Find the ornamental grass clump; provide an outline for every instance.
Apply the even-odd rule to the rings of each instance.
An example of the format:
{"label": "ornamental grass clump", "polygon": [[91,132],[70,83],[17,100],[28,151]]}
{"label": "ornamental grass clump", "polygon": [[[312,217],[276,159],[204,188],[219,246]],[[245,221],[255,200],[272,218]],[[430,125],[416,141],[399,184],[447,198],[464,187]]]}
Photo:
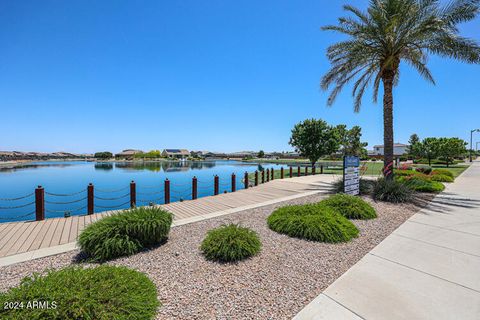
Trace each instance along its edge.
{"label": "ornamental grass clump", "polygon": [[393,180],[389,180],[382,178],[377,180],[372,193],[373,200],[380,201],[395,203],[399,203],[410,202],[414,200],[414,191],[408,186],[404,182],[398,181],[398,179]]}
{"label": "ornamental grass clump", "polygon": [[159,208],[143,208],[143,207],[124,211],[120,213],[104,218],[87,226],[82,232],[79,237],[79,243],[80,247],[92,260],[101,262],[115,258],[134,254],[145,248],[160,244],[166,241],[169,233],[172,222],[172,213]]}
{"label": "ornamental grass clump", "polygon": [[431,174],[434,175],[443,175],[451,177],[453,180],[454,178],[454,174],[450,171],[446,169],[438,168],[433,170],[432,170]]}
{"label": "ornamental grass clump", "polygon": [[239,226],[234,224],[229,224],[210,230],[201,245],[201,250],[207,259],[220,262],[236,262],[248,258],[257,254],[261,248],[261,242],[256,232],[248,228]]}
{"label": "ornamental grass clump", "polygon": [[355,196],[344,194],[336,194],[326,199],[321,201],[320,204],[325,205],[332,208],[343,216],[349,219],[361,219],[363,220],[376,218],[377,216],[375,209],[369,204],[361,198]]}
{"label": "ornamental grass clump", "polygon": [[355,225],[332,208],[321,204],[309,204],[305,205],[286,206],[276,210],[268,217],[267,222],[270,229],[276,232],[293,237],[314,241],[331,243],[346,242],[358,236],[359,232]]}
{"label": "ornamental grass clump", "polygon": [[[160,304],[157,299],[157,292],[156,287],[146,275],[140,272],[123,267],[102,265],[94,268],[70,267],[55,271],[50,271],[44,275],[35,274],[22,280],[20,285],[0,294],[0,304],[4,306],[12,302],[22,303],[23,307],[15,309],[3,307],[0,312],[0,319],[27,319],[31,320],[50,319],[153,319]],[[32,307],[27,305],[35,301],[42,304],[42,307]]]}

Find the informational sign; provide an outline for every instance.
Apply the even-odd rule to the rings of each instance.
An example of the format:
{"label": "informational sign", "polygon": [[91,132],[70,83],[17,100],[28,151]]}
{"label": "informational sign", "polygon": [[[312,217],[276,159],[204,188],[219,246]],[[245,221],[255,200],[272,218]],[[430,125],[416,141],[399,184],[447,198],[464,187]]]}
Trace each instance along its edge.
{"label": "informational sign", "polygon": [[352,195],[359,195],[360,191],[360,181],[359,170],[360,162],[359,157],[355,156],[344,156],[344,171],[343,175],[344,179],[343,178],[344,184],[344,193]]}

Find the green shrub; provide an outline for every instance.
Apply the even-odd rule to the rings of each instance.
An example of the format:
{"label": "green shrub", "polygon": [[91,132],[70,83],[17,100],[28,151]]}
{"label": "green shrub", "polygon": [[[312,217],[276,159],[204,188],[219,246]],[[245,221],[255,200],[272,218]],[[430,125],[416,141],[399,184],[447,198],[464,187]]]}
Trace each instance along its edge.
{"label": "green shrub", "polygon": [[232,224],[209,230],[206,237],[201,244],[201,250],[207,259],[223,262],[232,262],[242,260],[257,254],[261,248],[261,242],[256,232],[248,228]]}
{"label": "green shrub", "polygon": [[[360,178],[359,183],[360,190],[359,190],[361,195],[365,195],[370,194],[373,188],[375,182],[372,180]],[[336,194],[337,193],[343,193],[344,191],[344,183],[342,178],[341,180],[337,180],[333,182],[331,191]]]}
{"label": "green shrub", "polygon": [[[0,300],[2,307],[0,314],[0,319],[27,319],[31,320],[50,319],[54,320],[59,319],[151,319],[155,316],[156,311],[159,306],[156,287],[146,275],[137,271],[122,267],[103,265],[93,268],[69,267],[55,271],[50,271],[44,276],[35,274],[31,277],[24,278],[19,286],[0,294]],[[51,308],[26,308],[29,301],[49,302]],[[6,309],[2,306],[7,302],[23,302],[24,307],[17,309]]]}
{"label": "green shrub", "polygon": [[404,183],[397,179],[393,180],[387,180],[383,178],[379,178],[373,190],[373,196],[374,200],[397,203],[409,202],[413,200],[413,190]]}
{"label": "green shrub", "polygon": [[430,181],[443,182],[447,182],[449,183],[454,182],[454,178],[450,176],[441,174],[433,174],[430,179],[432,180]]}
{"label": "green shrub", "polygon": [[357,236],[359,232],[354,224],[330,207],[320,204],[313,204],[289,206],[283,207],[276,210],[268,217],[267,222],[270,229],[277,232],[293,237],[316,241],[332,243],[342,242],[346,242]]}
{"label": "green shrub", "polygon": [[120,213],[104,218],[87,226],[82,232],[79,237],[79,244],[82,250],[90,256],[93,260],[100,261],[104,261],[118,257],[134,254],[138,252],[144,248],[159,244],[167,240],[172,221],[172,214],[159,208],[146,208],[142,207],[124,211]]}
{"label": "green shrub", "polygon": [[395,177],[396,176],[411,176],[416,174],[418,173],[414,170],[410,169],[406,170],[394,170]]}
{"label": "green shrub", "polygon": [[453,173],[450,170],[439,168],[438,169],[434,169],[431,174],[434,175],[443,175],[451,177],[453,179],[455,178]]}
{"label": "green shrub", "polygon": [[372,219],[377,217],[375,210],[372,206],[360,198],[355,196],[344,194],[336,194],[320,202],[322,204],[328,206],[332,208],[345,217],[349,219]]}
{"label": "green shrub", "polygon": [[415,168],[416,171],[427,175],[431,173],[432,172],[432,168],[429,166],[420,166]]}
{"label": "green shrub", "polygon": [[439,192],[444,191],[445,187],[442,183],[434,181],[429,181],[413,178],[403,183],[407,186],[413,190],[420,192]]}

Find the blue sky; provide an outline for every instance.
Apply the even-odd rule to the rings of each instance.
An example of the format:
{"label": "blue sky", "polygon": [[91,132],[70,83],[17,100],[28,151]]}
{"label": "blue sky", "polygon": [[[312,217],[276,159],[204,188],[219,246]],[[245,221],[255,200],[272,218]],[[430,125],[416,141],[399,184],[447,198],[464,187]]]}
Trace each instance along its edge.
{"label": "blue sky", "polygon": [[[369,1],[278,1],[234,1],[220,0],[198,1],[79,1],[24,1],[0,1],[0,101],[1,123],[0,150],[14,150],[92,152],[102,150],[182,148],[219,151],[260,150],[292,150],[288,143],[292,125],[306,118],[321,118],[332,124],[360,125],[370,146],[383,142],[382,104],[373,104],[368,92],[360,113],[354,113],[349,89],[345,90],[332,108],[326,107],[327,93],[319,90],[319,80],[329,67],[324,51],[329,45],[342,38],[338,35],[320,31],[321,25],[332,24],[342,14],[341,5],[347,3],[364,8]],[[437,82],[436,86],[430,85],[404,65],[400,84],[395,90],[395,141],[406,142],[413,131],[422,136],[456,136],[467,139],[471,128],[480,127],[480,67],[432,57],[429,64]],[[480,17],[473,22],[461,26],[464,35],[480,40]],[[474,141],[480,141],[479,133]]]}

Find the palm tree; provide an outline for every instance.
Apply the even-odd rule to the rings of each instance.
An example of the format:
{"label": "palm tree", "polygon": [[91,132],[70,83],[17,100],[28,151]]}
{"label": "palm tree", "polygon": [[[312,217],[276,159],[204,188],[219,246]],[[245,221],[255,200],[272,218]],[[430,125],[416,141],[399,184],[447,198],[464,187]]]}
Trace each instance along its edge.
{"label": "palm tree", "polygon": [[405,62],[412,66],[426,81],[436,84],[427,66],[428,54],[457,59],[469,63],[480,63],[480,45],[473,40],[459,35],[458,24],[474,19],[480,10],[480,0],[454,0],[448,6],[441,7],[438,0],[371,0],[366,13],[348,4],[342,7],[354,17],[339,18],[339,25],[326,26],[321,29],[339,32],[348,36],[347,40],[336,43],[328,48],[327,56],[332,65],[321,81],[322,90],[327,90],[332,87],[327,103],[330,107],[334,102],[336,97],[345,85],[353,81],[354,112],[359,112],[364,92],[373,83],[373,100],[376,104],[380,83],[383,82],[384,157],[384,175],[388,178],[392,178],[393,152],[393,89],[399,81],[401,62]]}

